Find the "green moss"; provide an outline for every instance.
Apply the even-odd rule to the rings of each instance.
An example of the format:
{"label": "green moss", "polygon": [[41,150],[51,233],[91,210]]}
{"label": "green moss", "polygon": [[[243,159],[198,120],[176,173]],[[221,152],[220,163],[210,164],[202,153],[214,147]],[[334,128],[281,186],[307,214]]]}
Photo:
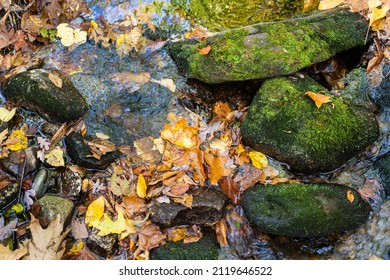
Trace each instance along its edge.
{"label": "green moss", "polygon": [[[290,236],[303,237],[317,236],[338,233],[355,228],[361,224],[367,219],[370,209],[356,190],[344,186],[331,184],[280,184],[272,186],[258,185],[245,191],[242,198],[242,205],[246,215],[251,222],[261,230],[267,233]],[[353,194],[354,199],[351,203],[347,198],[347,193]]]}
{"label": "green moss", "polygon": [[[241,130],[245,143],[281,161],[289,164],[293,170],[305,173],[329,171],[335,169],[375,140],[378,135],[378,126],[374,118],[368,111],[345,102],[341,99],[328,94],[327,90],[309,78],[301,79],[295,82],[283,77],[266,80],[252,103],[247,116],[242,125]],[[324,104],[318,109],[314,103],[305,93],[306,91],[319,92],[329,96],[332,102]]]}
{"label": "green moss", "polygon": [[[192,42],[182,42],[172,45],[169,49],[172,56],[181,68],[192,78],[196,78],[208,83],[217,83],[242,80],[259,79],[290,74],[308,66],[325,60],[340,52],[363,44],[366,30],[366,24],[359,15],[352,14],[343,10],[336,9],[331,11],[324,11],[317,14],[280,22],[265,24],[259,24],[248,27],[236,29],[221,33],[209,38],[204,42],[196,44]],[[201,55],[198,50],[207,45],[211,45],[211,52],[206,55]]]}
{"label": "green moss", "polygon": [[219,255],[219,251],[220,247],[216,239],[208,235],[204,235],[199,241],[193,243],[173,242],[169,242],[166,244],[161,246],[156,249],[151,251],[151,259],[154,260],[217,260]]}

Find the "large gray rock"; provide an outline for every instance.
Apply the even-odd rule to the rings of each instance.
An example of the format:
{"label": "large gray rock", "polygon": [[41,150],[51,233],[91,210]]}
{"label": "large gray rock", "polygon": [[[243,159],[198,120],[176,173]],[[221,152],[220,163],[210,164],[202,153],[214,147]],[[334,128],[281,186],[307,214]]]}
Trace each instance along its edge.
{"label": "large gray rock", "polygon": [[[329,94],[327,90],[310,78],[299,79],[295,82],[285,77],[279,77],[265,81],[255,97],[251,105],[247,115],[242,124],[241,130],[244,143],[282,162],[289,164],[292,171],[303,173],[329,172],[339,167],[376,140],[379,134],[378,125],[374,115],[365,107],[353,105],[344,99]],[[317,93],[319,92],[330,97],[331,103],[325,103],[318,109],[313,101],[304,93],[308,91]]]}
{"label": "large gray rock", "polygon": [[366,221],[370,212],[370,207],[363,200],[359,193],[355,190],[345,186],[333,184],[307,184],[298,183],[292,184],[263,185],[259,184],[244,191],[241,203],[245,213],[251,223],[253,223],[260,230],[264,232],[283,236],[304,237],[322,236],[332,234],[341,233],[345,231],[355,229]]}
{"label": "large gray rock", "polygon": [[61,123],[79,118],[83,116],[87,112],[88,108],[85,101],[68,77],[62,76],[62,87],[60,88],[53,83],[49,78],[51,71],[40,69],[35,69],[18,74],[5,83],[4,88],[4,93],[8,99],[18,105],[26,108],[39,114],[50,122]]}
{"label": "large gray rock", "polygon": [[376,169],[377,168],[378,168],[381,180],[382,185],[385,192],[389,197],[390,195],[390,153],[387,153],[387,154],[383,156],[375,162]]}
{"label": "large gray rock", "polygon": [[[284,21],[271,23],[263,23],[218,33],[202,42],[188,40],[176,42],[168,46],[169,52],[183,72],[190,78],[195,78],[208,83],[219,83],[231,81],[240,81],[254,79],[260,79],[290,74],[313,64],[324,61],[338,53],[355,47],[364,45],[367,28],[367,21],[357,13],[352,13],[345,9],[336,8],[330,10],[322,11],[309,15]],[[210,45],[211,49],[208,54],[202,55],[198,50]]]}

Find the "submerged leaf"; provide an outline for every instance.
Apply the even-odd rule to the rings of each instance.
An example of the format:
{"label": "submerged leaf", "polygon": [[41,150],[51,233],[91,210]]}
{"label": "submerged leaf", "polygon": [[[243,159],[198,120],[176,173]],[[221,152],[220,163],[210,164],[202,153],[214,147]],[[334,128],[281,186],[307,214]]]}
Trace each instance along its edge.
{"label": "submerged leaf", "polygon": [[268,166],[268,160],[266,156],[260,152],[252,151],[250,153],[249,151],[249,156],[252,162],[253,166],[254,166],[259,169],[262,169]]}
{"label": "submerged leaf", "polygon": [[164,128],[161,132],[161,137],[166,140],[177,146],[189,149],[194,147],[197,142],[197,135],[198,129],[194,127],[189,126],[184,118],[180,118],[173,127],[169,125],[165,124]]}

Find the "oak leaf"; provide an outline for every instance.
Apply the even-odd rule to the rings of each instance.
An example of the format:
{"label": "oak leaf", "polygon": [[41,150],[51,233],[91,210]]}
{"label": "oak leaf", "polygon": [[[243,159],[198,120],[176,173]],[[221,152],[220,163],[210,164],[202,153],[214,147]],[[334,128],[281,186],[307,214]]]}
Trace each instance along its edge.
{"label": "oak leaf", "polygon": [[18,260],[28,253],[27,247],[23,246],[20,248],[13,251],[9,250],[9,248],[8,247],[4,247],[1,243],[0,246],[0,260]]}

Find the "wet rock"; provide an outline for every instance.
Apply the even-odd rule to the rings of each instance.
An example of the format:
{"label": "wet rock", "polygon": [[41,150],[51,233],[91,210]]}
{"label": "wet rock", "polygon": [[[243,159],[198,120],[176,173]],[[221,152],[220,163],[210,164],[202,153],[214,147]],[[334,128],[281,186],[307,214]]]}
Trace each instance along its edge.
{"label": "wet rock", "polygon": [[355,229],[366,221],[370,212],[370,208],[363,200],[359,193],[355,190],[345,186],[333,184],[280,184],[269,186],[259,184],[244,191],[241,203],[245,213],[251,223],[258,227],[262,232],[278,235],[298,237],[310,237],[341,233],[345,231]]}
{"label": "wet rock", "polygon": [[46,122],[42,124],[41,127],[42,132],[50,136],[52,136],[57,132],[60,127],[59,125],[51,123]]}
{"label": "wet rock", "polygon": [[21,150],[12,152],[7,158],[0,159],[0,167],[6,172],[15,177],[20,177],[23,175],[25,176],[35,171],[39,168],[41,163],[37,156],[37,152],[40,148],[34,146]]}
{"label": "wet rock", "polygon": [[175,242],[169,242],[151,251],[150,258],[152,260],[217,260],[219,255],[220,246],[216,238],[209,235],[204,235],[199,241],[191,243]]}
{"label": "wet rock", "polygon": [[383,156],[378,160],[376,161],[375,165],[376,167],[379,171],[380,176],[382,185],[386,194],[389,196],[390,196],[390,153],[387,153],[387,154]]}
{"label": "wet rock", "polygon": [[71,171],[72,170],[67,169],[61,174],[62,178],[62,183],[61,192],[64,196],[69,197],[76,197],[80,193],[82,185],[82,179],[79,173]]}
{"label": "wet rock", "polygon": [[66,137],[65,142],[68,155],[70,156],[74,163],[78,165],[86,168],[95,169],[104,169],[113,161],[121,156],[121,152],[117,151],[110,152],[102,156],[100,160],[93,157],[91,157],[92,153],[89,148],[87,144],[84,142],[84,138],[79,134],[73,134]]}
{"label": "wet rock", "polygon": [[[290,74],[309,66],[326,60],[338,53],[364,44],[367,23],[365,19],[357,13],[352,13],[342,8],[336,8],[284,21],[272,23],[262,23],[246,27],[234,29],[211,36],[202,42],[192,41],[178,41],[167,46],[169,52],[181,70],[190,78],[194,78],[211,84],[232,81],[241,81],[255,79],[260,79]],[[211,51],[206,55],[200,54],[198,50],[207,46],[211,46]]]}
{"label": "wet rock", "polygon": [[219,1],[201,0],[177,0],[173,1],[173,5],[183,10],[186,15],[198,23],[212,31],[218,31],[250,25],[261,22],[272,21],[278,21],[300,13],[309,11],[318,6],[319,0],[314,1],[306,0],[275,0],[271,2],[266,0],[243,0],[239,1],[223,0]]}
{"label": "wet rock", "polygon": [[223,209],[228,199],[226,196],[219,192],[211,189],[203,189],[198,193],[193,196],[192,208],[188,208],[179,203],[161,203],[155,202],[151,207],[151,218],[152,222],[160,225],[169,226],[191,224],[202,225],[206,225],[210,226],[219,221],[222,215]]}
{"label": "wet rock", "polygon": [[33,180],[32,189],[35,190],[35,197],[36,199],[40,199],[46,192],[48,187],[47,181],[49,177],[49,171],[46,169],[42,168],[36,173]]}
{"label": "wet rock", "polygon": [[384,203],[378,212],[373,212],[366,224],[362,225],[354,234],[344,237],[340,243],[336,247],[332,259],[340,260],[349,259],[367,260],[373,258],[381,258],[386,260],[390,260],[390,199]]}
{"label": "wet rock", "polygon": [[102,257],[107,257],[112,255],[114,251],[114,247],[118,238],[118,234],[111,234],[103,236],[97,235],[100,231],[93,227],[87,240],[87,242],[88,248],[93,252]]}
{"label": "wet rock", "polygon": [[4,207],[10,203],[18,196],[19,190],[19,184],[15,183],[9,183],[8,185],[0,189],[0,210]]}
{"label": "wet rock", "polygon": [[84,99],[73,85],[69,78],[62,76],[62,87],[60,88],[55,85],[49,78],[50,71],[39,69],[34,69],[36,70],[27,71],[14,76],[4,85],[4,93],[8,99],[18,105],[26,108],[39,114],[50,122],[57,123],[61,123],[79,118],[83,116],[87,112],[88,108]]}
{"label": "wet rock", "polygon": [[[253,101],[246,117],[242,123],[241,130],[244,143],[261,152],[289,165],[292,171],[306,174],[331,171],[339,167],[371,144],[378,138],[379,132],[378,124],[374,115],[364,107],[354,105],[343,99],[329,94],[327,90],[308,77],[303,78],[293,81],[285,77],[278,77],[264,82]],[[304,93],[308,91],[319,92],[330,97],[331,103],[325,103],[318,109],[313,101]]]}
{"label": "wet rock", "polygon": [[40,205],[40,210],[38,215],[40,222],[42,226],[47,226],[50,222],[52,220],[59,214],[60,216],[60,221],[66,225],[70,223],[73,214],[74,208],[74,204],[70,199],[52,195],[47,194],[38,200],[38,204]]}
{"label": "wet rock", "polygon": [[385,64],[383,68],[383,70],[382,75],[383,73],[382,82],[376,87],[370,87],[370,96],[380,109],[383,110],[390,107],[390,80],[388,76],[388,74],[390,71],[390,66],[389,64]]}

